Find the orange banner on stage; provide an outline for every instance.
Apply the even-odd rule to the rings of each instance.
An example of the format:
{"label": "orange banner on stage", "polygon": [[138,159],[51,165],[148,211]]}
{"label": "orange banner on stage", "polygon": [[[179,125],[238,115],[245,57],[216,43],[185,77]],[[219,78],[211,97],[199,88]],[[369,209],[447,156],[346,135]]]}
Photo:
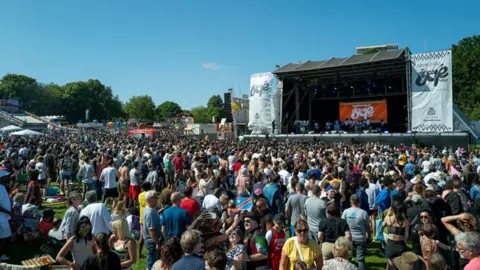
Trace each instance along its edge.
{"label": "orange banner on stage", "polygon": [[383,120],[386,124],[388,120],[387,107],[387,102],[386,98],[381,100],[372,101],[354,102],[350,102],[346,103],[342,102],[339,103],[339,115],[342,122],[347,118],[356,121],[370,119],[371,123],[377,123]]}

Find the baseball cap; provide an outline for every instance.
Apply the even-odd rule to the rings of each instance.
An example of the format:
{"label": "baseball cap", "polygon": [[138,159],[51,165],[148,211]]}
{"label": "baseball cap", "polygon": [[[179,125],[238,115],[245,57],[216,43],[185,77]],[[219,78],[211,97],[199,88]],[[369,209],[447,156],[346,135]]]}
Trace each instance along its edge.
{"label": "baseball cap", "polygon": [[279,224],[283,226],[285,225],[286,219],[284,215],[280,214],[276,214],[273,219],[273,222]]}

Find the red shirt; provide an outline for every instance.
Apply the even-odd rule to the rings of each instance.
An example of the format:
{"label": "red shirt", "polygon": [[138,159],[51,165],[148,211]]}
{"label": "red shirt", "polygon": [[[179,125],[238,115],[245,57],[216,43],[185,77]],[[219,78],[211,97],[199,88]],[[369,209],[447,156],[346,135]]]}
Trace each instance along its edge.
{"label": "red shirt", "polygon": [[234,172],[238,172],[241,168],[243,164],[240,162],[236,162],[232,167],[232,168]]}
{"label": "red shirt", "polygon": [[198,201],[188,198],[184,198],[181,203],[180,206],[181,208],[186,210],[189,214],[191,219],[193,220],[193,217],[196,212],[200,211],[200,206],[198,202]]}
{"label": "red shirt", "polygon": [[48,236],[49,231],[54,228],[54,227],[53,223],[47,222],[42,220],[42,221],[39,222],[39,226],[38,224],[40,230],[42,230],[42,232],[46,235],[44,236]]}
{"label": "red shirt", "polygon": [[174,166],[174,171],[178,173],[178,172],[182,171],[183,167],[183,164],[184,162],[182,157],[177,156],[175,157],[174,158],[172,162]]}
{"label": "red shirt", "polygon": [[283,246],[285,242],[285,233],[283,230],[279,233],[274,230],[274,228],[271,228],[272,236],[271,242],[268,246],[268,253],[270,265],[272,269],[273,270],[277,270],[279,269],[282,250]]}

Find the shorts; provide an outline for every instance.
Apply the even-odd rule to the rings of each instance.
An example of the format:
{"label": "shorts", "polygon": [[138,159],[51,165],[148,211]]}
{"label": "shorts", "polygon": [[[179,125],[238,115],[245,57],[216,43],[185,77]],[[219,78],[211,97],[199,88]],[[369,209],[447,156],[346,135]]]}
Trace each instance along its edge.
{"label": "shorts", "polygon": [[68,181],[72,180],[72,176],[70,175],[68,175],[60,174],[60,180],[63,181]]}
{"label": "shorts", "polygon": [[391,260],[396,257],[400,256],[407,250],[407,246],[405,245],[405,241],[398,241],[389,239],[386,241],[385,256],[386,258]]}
{"label": "shorts", "polygon": [[126,194],[124,193],[129,193],[130,187],[130,181],[126,180],[122,180],[122,182],[121,180],[119,184],[120,190],[120,192]]}
{"label": "shorts", "polygon": [[140,187],[138,186],[130,185],[129,190],[129,197],[133,200],[138,200],[138,197],[140,193]]}
{"label": "shorts", "polygon": [[105,188],[104,191],[104,195],[105,199],[110,197],[115,198],[119,197],[118,196],[118,192],[117,188],[111,188],[109,189]]}
{"label": "shorts", "polygon": [[47,184],[47,183],[46,179],[40,179],[39,178],[38,183],[43,186]]}

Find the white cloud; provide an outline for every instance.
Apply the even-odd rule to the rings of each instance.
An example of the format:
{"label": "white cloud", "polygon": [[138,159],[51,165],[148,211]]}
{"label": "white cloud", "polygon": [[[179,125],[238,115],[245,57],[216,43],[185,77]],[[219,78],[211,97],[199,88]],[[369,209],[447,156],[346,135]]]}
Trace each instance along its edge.
{"label": "white cloud", "polygon": [[216,63],[203,63],[202,66],[206,69],[213,70],[217,70],[223,67],[223,66]]}

